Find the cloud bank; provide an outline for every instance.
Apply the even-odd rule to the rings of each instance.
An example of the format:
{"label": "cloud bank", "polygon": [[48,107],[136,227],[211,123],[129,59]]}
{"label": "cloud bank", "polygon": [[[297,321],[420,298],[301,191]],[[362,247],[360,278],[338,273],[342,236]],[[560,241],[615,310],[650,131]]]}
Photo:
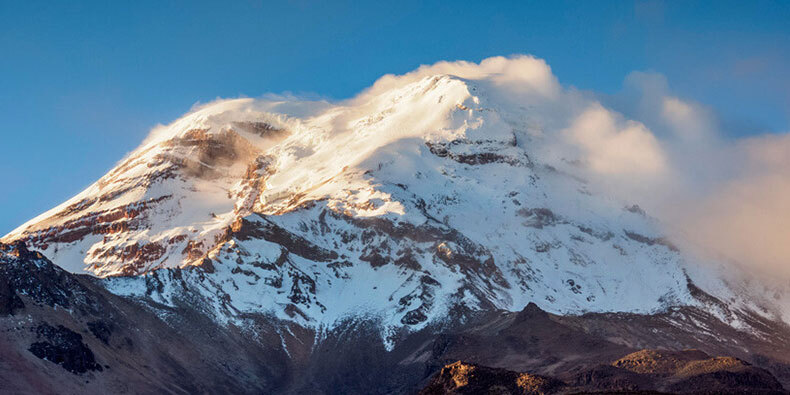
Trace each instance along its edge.
{"label": "cloud bank", "polygon": [[790,134],[753,137],[731,142],[722,148],[728,153],[719,160],[722,170],[728,172],[720,177],[720,181],[712,183],[700,193],[690,194],[682,190],[668,202],[676,202],[674,207],[664,208],[669,222],[683,230],[682,235],[703,248],[703,252],[710,256],[728,258],[766,274],[778,274],[785,278],[790,278]]}

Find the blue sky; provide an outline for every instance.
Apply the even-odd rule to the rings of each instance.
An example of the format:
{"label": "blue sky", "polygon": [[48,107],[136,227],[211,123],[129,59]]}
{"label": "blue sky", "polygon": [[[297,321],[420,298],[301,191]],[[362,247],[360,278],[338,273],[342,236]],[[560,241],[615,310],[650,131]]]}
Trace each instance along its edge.
{"label": "blue sky", "polygon": [[109,170],[123,155],[137,146],[155,124],[171,122],[194,104],[219,97],[254,96],[286,92],[340,99],[352,96],[386,73],[404,73],[424,64],[444,60],[480,60],[488,56],[527,53],[545,59],[564,85],[611,95],[622,89],[624,79],[631,71],[653,71],[665,75],[674,95],[706,104],[717,113],[725,130],[734,137],[790,129],[790,2],[662,2],[658,1],[498,2],[272,2],[246,1],[232,2],[69,2],[1,1],[0,6],[0,148],[0,235],[77,193]]}

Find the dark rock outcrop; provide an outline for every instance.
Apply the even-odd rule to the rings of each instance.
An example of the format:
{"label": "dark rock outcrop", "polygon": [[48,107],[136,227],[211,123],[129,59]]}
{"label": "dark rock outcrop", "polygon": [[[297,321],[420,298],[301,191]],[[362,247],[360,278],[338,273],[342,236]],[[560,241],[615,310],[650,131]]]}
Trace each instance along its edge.
{"label": "dark rock outcrop", "polygon": [[642,350],[625,356],[609,365],[601,364],[585,370],[565,381],[556,378],[498,368],[493,368],[459,361],[442,367],[421,391],[420,395],[461,394],[541,394],[564,393],[666,393],[723,394],[783,394],[787,393],[776,379],[766,370],[753,367],[735,358],[729,357],[710,358],[699,350],[673,351]]}
{"label": "dark rock outcrop", "polygon": [[62,366],[66,370],[72,373],[78,374],[90,371],[103,371],[102,367],[96,361],[92,350],[82,342],[82,336],[75,332],[61,325],[54,327],[42,322],[36,329],[36,333],[40,340],[30,345],[28,350],[39,358],[49,361]]}
{"label": "dark rock outcrop", "polygon": [[544,394],[555,393],[564,387],[563,383],[555,379],[526,373],[519,373],[507,370],[480,366],[459,361],[443,367],[440,371],[419,394],[423,395],[462,394]]}

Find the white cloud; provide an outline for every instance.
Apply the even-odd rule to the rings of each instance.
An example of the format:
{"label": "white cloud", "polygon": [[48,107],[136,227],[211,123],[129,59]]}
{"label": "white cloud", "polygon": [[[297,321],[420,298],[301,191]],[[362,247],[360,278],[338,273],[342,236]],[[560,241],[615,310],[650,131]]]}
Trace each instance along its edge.
{"label": "white cloud", "polygon": [[499,56],[485,59],[479,63],[463,61],[448,62],[444,61],[429,65],[420,66],[417,70],[401,75],[386,75],[378,79],[373,86],[355,98],[354,101],[363,101],[390,89],[408,84],[429,76],[444,74],[475,80],[489,78],[496,84],[505,89],[513,89],[523,93],[528,92],[543,99],[556,99],[560,94],[562,90],[561,86],[548,65],[544,60],[526,55],[519,55],[507,58]]}
{"label": "white cloud", "polygon": [[616,115],[599,104],[595,103],[575,119],[571,126],[562,132],[571,143],[580,145],[591,170],[601,174],[618,175],[636,175],[653,176],[663,174],[666,170],[666,159],[657,139],[644,125],[638,122],[618,120]]}
{"label": "white cloud", "polygon": [[[790,276],[790,192],[790,133],[749,138],[734,142],[728,148],[729,155],[722,160],[735,162],[737,170],[727,173],[721,182],[713,184],[699,197],[691,195],[683,196],[685,191],[678,192],[676,209],[668,212],[667,217],[678,227],[684,230],[683,235],[699,246],[702,253],[714,257],[722,256],[762,272]],[[722,167],[732,169],[732,165]]]}
{"label": "white cloud", "polygon": [[661,112],[663,118],[677,137],[685,141],[693,141],[706,140],[713,137],[712,122],[705,111],[692,103],[684,101],[676,97],[670,97],[668,96],[663,98]]}

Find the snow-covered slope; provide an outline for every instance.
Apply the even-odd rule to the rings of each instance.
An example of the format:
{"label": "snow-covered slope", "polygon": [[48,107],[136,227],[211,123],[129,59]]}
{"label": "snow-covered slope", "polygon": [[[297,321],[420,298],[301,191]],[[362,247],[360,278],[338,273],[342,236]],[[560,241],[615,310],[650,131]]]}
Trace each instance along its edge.
{"label": "snow-covered slope", "polygon": [[[244,99],[221,101],[201,107],[168,126],[160,128],[101,179],[74,198],[21,226],[2,240],[23,240],[72,272],[88,272],[104,278],[110,291],[125,295],[153,295],[170,304],[186,291],[208,301],[207,309],[220,319],[233,319],[249,312],[262,312],[305,325],[330,327],[348,317],[377,317],[387,330],[422,327],[432,322],[488,309],[521,310],[531,300],[550,312],[621,311],[648,313],[679,305],[700,304],[699,288],[740,308],[755,306],[703,267],[690,265],[686,256],[663,237],[655,221],[634,203],[610,196],[587,180],[585,164],[557,147],[556,135],[571,122],[564,111],[544,111],[563,93],[550,74],[506,79],[506,70],[462,77],[446,74],[386,78],[356,99],[343,103],[270,101]],[[200,270],[176,271],[154,269],[198,266]],[[721,317],[738,322],[723,309]]]}

